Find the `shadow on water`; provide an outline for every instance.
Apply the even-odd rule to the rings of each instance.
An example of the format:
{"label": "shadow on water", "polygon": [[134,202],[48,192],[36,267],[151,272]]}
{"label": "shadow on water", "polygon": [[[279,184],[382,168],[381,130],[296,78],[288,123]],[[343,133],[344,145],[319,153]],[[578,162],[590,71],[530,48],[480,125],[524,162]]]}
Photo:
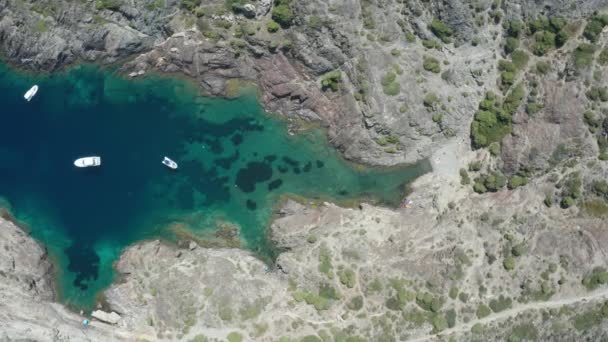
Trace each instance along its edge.
{"label": "shadow on water", "polygon": [[[354,167],[345,161],[328,145],[323,132],[313,129],[297,136],[287,136],[285,123],[263,113],[254,94],[245,94],[233,100],[200,97],[196,88],[185,81],[155,76],[129,81],[91,65],[78,66],[65,73],[37,77],[20,74],[0,64],[0,100],[4,105],[0,118],[7,129],[0,137],[0,195],[8,199],[17,218],[32,227],[32,235],[43,242],[56,257],[60,273],[58,285],[64,300],[81,307],[89,307],[94,303],[95,295],[113,280],[112,265],[124,247],[138,240],[161,237],[171,239],[175,234],[169,227],[184,227],[196,234],[227,226],[239,228],[238,239],[262,257],[272,257],[275,252],[265,235],[275,204],[285,194],[344,202],[356,198],[369,197],[381,203],[396,205],[403,195],[405,184],[429,169],[425,162],[411,167],[384,169]],[[102,167],[83,169],[74,167],[73,160],[87,155],[99,155],[102,159]],[[31,103],[23,101],[23,92],[36,82],[41,88]],[[168,170],[161,162],[166,155],[179,163],[178,171]],[[222,234],[234,238],[232,229],[224,229]]]}

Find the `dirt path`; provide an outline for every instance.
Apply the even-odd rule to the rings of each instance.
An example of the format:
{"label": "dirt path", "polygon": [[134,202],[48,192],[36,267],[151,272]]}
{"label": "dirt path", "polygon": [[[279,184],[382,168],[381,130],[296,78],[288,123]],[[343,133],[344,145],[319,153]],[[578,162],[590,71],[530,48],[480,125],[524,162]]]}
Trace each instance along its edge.
{"label": "dirt path", "polygon": [[440,335],[428,335],[415,338],[407,341],[425,341],[435,339],[440,336],[446,336],[455,333],[469,332],[473,325],[479,323],[483,325],[486,325],[492,322],[502,320],[516,316],[521,313],[530,310],[548,309],[555,308],[580,302],[593,301],[608,298],[608,287],[588,294],[584,296],[566,298],[550,301],[540,302],[536,302],[518,306],[514,308],[499,312],[480,319],[473,320],[467,323],[459,324],[452,328],[442,331]]}

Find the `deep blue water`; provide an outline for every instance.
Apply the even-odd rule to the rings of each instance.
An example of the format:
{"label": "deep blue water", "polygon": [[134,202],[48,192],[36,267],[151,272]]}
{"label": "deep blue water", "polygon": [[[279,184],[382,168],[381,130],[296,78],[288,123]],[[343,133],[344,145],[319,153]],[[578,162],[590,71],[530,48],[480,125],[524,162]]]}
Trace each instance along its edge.
{"label": "deep blue water", "polygon": [[[254,94],[245,94],[234,100],[212,99],[200,96],[197,89],[185,81],[154,76],[129,81],[94,66],[79,66],[67,72],[44,76],[25,75],[0,65],[0,93],[2,129],[0,136],[0,195],[10,203],[12,212],[31,229],[32,234],[49,248],[59,267],[58,281],[63,300],[78,306],[90,306],[96,294],[111,282],[113,275],[111,266],[126,245],[142,239],[161,236],[169,237],[176,224],[196,233],[212,230],[223,221],[238,225],[245,245],[261,254],[268,253],[264,232],[279,194],[290,193],[310,197],[324,197],[340,200],[366,196],[393,204],[399,201],[406,182],[428,169],[428,165],[388,170],[378,170],[355,167],[345,162],[328,146],[322,132],[314,130],[295,137],[287,136],[284,123],[263,113]],[[90,155],[101,155],[102,167],[81,169],[72,166],[74,159]],[[27,104],[22,95],[34,82],[40,86],[38,94]],[[177,161],[181,167],[176,172],[160,164],[165,155]]]}

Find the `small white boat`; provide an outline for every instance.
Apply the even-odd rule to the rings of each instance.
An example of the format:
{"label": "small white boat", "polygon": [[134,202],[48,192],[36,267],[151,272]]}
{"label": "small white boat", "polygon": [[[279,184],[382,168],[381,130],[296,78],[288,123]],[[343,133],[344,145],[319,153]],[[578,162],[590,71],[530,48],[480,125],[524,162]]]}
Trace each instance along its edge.
{"label": "small white boat", "polygon": [[178,164],[176,162],[165,156],[162,162],[163,164],[172,169],[176,169],[178,168]]}
{"label": "small white boat", "polygon": [[29,102],[36,94],[38,90],[38,86],[36,85],[35,85],[29,89],[24,95],[24,98]]}
{"label": "small white boat", "polygon": [[91,157],[86,157],[80,158],[74,161],[74,165],[77,167],[81,168],[90,167],[96,167],[101,165],[101,158],[98,156],[89,156]]}

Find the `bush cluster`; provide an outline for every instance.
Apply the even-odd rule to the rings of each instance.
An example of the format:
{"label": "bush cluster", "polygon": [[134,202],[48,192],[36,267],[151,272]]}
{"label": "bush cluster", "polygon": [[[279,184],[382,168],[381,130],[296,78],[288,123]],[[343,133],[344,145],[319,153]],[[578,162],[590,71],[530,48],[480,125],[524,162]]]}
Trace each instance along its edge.
{"label": "bush cluster", "polygon": [[425,70],[430,71],[436,73],[440,73],[441,69],[439,61],[435,58],[430,56],[424,56],[423,61],[423,66]]}
{"label": "bush cluster", "polygon": [[295,15],[292,10],[290,6],[290,0],[276,0],[271,14],[272,19],[284,27],[289,27],[292,23],[295,17]]}
{"label": "bush cluster", "polygon": [[593,61],[595,50],[595,46],[587,43],[582,43],[575,49],[573,54],[574,56],[574,62],[576,69],[581,69],[587,67],[591,65]]}
{"label": "bush cluster", "polygon": [[563,46],[569,38],[569,35],[566,29],[567,23],[565,19],[561,17],[554,17],[548,18],[543,16],[532,20],[528,22],[528,33],[533,35],[534,41],[532,48],[532,52],[536,55],[541,56],[551,49]]}
{"label": "bush cluster", "polygon": [[381,82],[382,87],[383,85],[383,90],[386,95],[394,96],[395,95],[399,94],[400,90],[400,85],[396,80],[396,75],[393,71],[389,71],[382,77]]}
{"label": "bush cluster", "polygon": [[585,38],[592,42],[597,42],[599,36],[605,26],[608,25],[608,14],[599,15],[599,14],[591,18],[585,27],[583,34]]}
{"label": "bush cluster", "polygon": [[[105,10],[103,9],[114,11],[118,10],[122,4],[122,0],[97,0],[95,4],[96,8],[96,9],[101,10]],[[185,0],[182,0],[182,6],[184,2],[189,2]],[[196,5],[200,4],[201,0],[198,0],[198,4]],[[191,0],[189,1],[196,2],[195,0]]]}
{"label": "bush cluster", "polygon": [[567,208],[575,204],[577,199],[579,199],[582,195],[582,182],[581,177],[579,172],[573,172],[568,175],[555,186],[562,189],[561,194],[561,199],[560,206],[563,208]]}
{"label": "bush cluster", "polygon": [[512,116],[523,97],[523,88],[520,95],[519,90],[513,97],[513,93],[522,85],[520,85],[506,98],[504,103],[501,105],[496,95],[490,92],[487,93],[485,99],[480,102],[478,111],[475,115],[473,122],[471,124],[471,137],[473,147],[480,148],[488,146],[492,143],[501,141],[504,136],[511,132],[511,122]]}
{"label": "bush cluster", "polygon": [[325,90],[332,89],[330,90],[335,91],[339,90],[341,81],[342,74],[339,70],[336,70],[329,72],[324,75],[321,80],[321,85],[323,90]]}
{"label": "bush cluster", "polygon": [[453,30],[439,19],[433,19],[430,25],[430,29],[442,42],[446,43],[450,43],[451,41],[451,37],[453,34]]}
{"label": "bush cluster", "polygon": [[473,188],[475,192],[480,193],[484,193],[489,191],[494,192],[498,191],[506,185],[507,181],[506,177],[497,171],[493,171],[488,174],[483,174],[476,178],[474,182]]}

